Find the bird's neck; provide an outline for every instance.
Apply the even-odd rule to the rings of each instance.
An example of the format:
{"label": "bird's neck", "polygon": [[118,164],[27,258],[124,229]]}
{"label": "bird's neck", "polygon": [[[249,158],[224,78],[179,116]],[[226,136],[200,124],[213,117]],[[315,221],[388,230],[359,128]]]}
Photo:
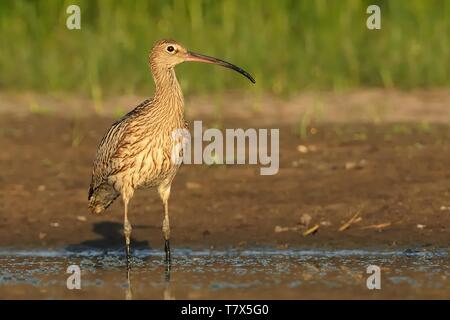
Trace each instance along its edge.
{"label": "bird's neck", "polygon": [[165,110],[166,114],[182,119],[184,118],[184,100],[183,95],[174,70],[173,68],[152,68],[152,72],[156,87],[154,97],[155,105],[160,108]]}

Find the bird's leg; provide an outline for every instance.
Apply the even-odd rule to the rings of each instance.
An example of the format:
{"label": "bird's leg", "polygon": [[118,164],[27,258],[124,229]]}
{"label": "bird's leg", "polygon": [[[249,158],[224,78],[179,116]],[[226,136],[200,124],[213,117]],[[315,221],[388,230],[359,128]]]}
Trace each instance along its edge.
{"label": "bird's leg", "polygon": [[167,199],[164,203],[164,213],[163,228],[163,232],[165,243],[165,260],[167,265],[170,266],[171,261],[170,240],[170,225],[169,220],[168,205],[168,201]]}
{"label": "bird's leg", "polygon": [[164,203],[164,214],[163,227],[163,231],[165,242],[165,261],[166,265],[165,272],[165,279],[167,283],[170,282],[171,261],[170,240],[170,228],[168,210],[168,202],[167,199]]}
{"label": "bird's leg", "polygon": [[158,187],[158,191],[161,198],[163,202],[164,211],[164,215],[162,229],[164,237],[165,243],[165,254],[166,270],[167,274],[168,268],[170,272],[171,259],[170,244],[170,227],[169,220],[168,201],[170,194],[170,183],[164,183]]}
{"label": "bird's leg", "polygon": [[127,270],[131,269],[130,268],[130,260],[131,256],[130,251],[130,239],[132,228],[130,223],[128,219],[128,201],[124,199],[124,231],[126,247],[126,256]]}

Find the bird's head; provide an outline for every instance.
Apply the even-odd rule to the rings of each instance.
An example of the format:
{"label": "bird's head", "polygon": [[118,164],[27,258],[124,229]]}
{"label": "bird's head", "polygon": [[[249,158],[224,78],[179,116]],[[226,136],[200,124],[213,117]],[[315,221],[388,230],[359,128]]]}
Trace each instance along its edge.
{"label": "bird's head", "polygon": [[255,83],[254,78],[247,72],[241,68],[222,60],[190,51],[174,40],[160,40],[154,45],[150,54],[150,63],[153,68],[165,68],[170,69],[183,62],[190,61],[200,62],[219,65],[236,71],[248,78],[253,83]]}

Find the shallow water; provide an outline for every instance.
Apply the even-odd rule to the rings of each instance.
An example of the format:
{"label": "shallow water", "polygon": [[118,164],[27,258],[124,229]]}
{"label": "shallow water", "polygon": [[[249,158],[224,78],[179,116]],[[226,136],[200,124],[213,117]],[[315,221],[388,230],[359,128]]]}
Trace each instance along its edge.
{"label": "shallow water", "polygon": [[[127,276],[122,250],[106,251],[82,248],[75,251],[61,250],[17,250],[0,248],[0,298],[55,299],[100,299],[104,298],[119,299],[129,298],[141,299],[271,299],[344,298],[348,299],[369,298],[427,298],[450,299],[450,256],[447,250],[426,251],[404,250],[395,251],[355,250],[283,250],[263,249],[214,251],[182,249],[174,250],[171,271],[167,272],[163,259],[164,253],[158,250],[137,250],[133,252],[132,269]],[[66,283],[70,274],[65,271],[71,265],[79,265],[81,272],[81,289],[68,290]],[[381,289],[368,290],[366,281],[372,275],[366,272],[369,265],[380,266]]]}

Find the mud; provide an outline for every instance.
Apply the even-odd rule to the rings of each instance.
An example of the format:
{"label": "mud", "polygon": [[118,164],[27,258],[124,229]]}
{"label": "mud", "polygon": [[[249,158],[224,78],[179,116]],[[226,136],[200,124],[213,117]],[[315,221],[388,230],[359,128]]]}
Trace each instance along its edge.
{"label": "mud", "polygon": [[[132,243],[134,266],[131,275],[133,298],[288,298],[449,298],[450,188],[450,126],[445,121],[435,122],[414,121],[396,122],[357,121],[349,123],[338,121],[261,122],[256,117],[201,117],[206,127],[237,128],[259,127],[280,129],[280,170],[276,176],[260,176],[259,166],[187,165],[182,167],[173,184],[170,205],[174,264],[169,285],[164,279],[164,266],[162,262],[162,206],[155,190],[138,191],[130,204],[130,219],[133,226]],[[1,113],[0,120],[0,262],[1,269],[0,298],[125,298],[126,284],[123,262],[122,206],[118,200],[102,216],[91,215],[87,209],[87,193],[95,150],[103,134],[115,119],[109,116],[91,115],[87,117],[30,112],[26,114]],[[82,265],[84,290],[72,291],[65,289],[66,267],[72,263]],[[371,264],[380,265],[383,274],[382,290],[368,290],[366,286],[366,267]],[[340,230],[357,212],[359,217],[347,228]],[[317,224],[316,232],[306,235],[306,231]]]}
{"label": "mud", "polygon": [[[257,246],[319,248],[448,247],[450,220],[450,172],[448,168],[450,153],[450,127],[446,125],[393,124],[377,125],[356,123],[347,125],[335,124],[310,125],[306,142],[299,137],[295,126],[280,127],[280,169],[278,175],[264,176],[259,175],[259,166],[239,165],[184,165],[173,183],[170,206],[173,247],[218,248]],[[87,191],[90,180],[92,161],[98,141],[114,119],[109,118],[77,119],[49,116],[36,116],[19,117],[4,115],[0,118],[0,168],[0,247],[87,247],[106,248],[117,247],[123,245],[121,204],[118,200],[102,216],[92,216],[87,209]],[[162,248],[162,205],[154,189],[136,192],[130,207],[134,247]],[[237,119],[223,121],[223,126],[228,128],[251,127],[251,122]],[[361,219],[342,232],[338,229],[359,210]],[[303,237],[303,231],[316,224],[320,226],[317,232]],[[298,152],[299,144],[311,148],[305,153]],[[309,225],[304,225],[304,215],[310,216]]]}

